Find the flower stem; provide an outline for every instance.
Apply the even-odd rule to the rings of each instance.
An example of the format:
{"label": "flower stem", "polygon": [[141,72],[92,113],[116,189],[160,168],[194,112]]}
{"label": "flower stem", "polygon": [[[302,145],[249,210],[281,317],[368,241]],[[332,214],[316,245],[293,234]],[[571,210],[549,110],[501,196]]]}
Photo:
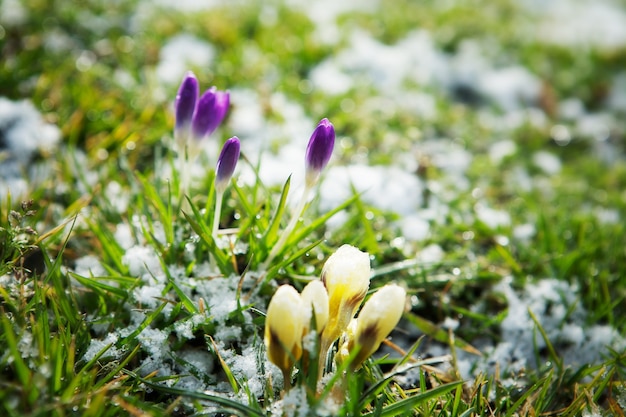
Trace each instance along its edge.
{"label": "flower stem", "polygon": [[283,248],[288,239],[294,231],[295,227],[303,213],[306,205],[311,188],[309,185],[305,185],[305,187],[301,199],[298,204],[289,223],[274,246],[272,248],[269,255],[261,266],[261,270],[267,270],[270,264]]}
{"label": "flower stem", "polygon": [[222,204],[224,194],[222,191],[216,190],[216,201],[214,211],[214,217],[212,229],[212,236],[217,245],[217,236],[219,228]]}

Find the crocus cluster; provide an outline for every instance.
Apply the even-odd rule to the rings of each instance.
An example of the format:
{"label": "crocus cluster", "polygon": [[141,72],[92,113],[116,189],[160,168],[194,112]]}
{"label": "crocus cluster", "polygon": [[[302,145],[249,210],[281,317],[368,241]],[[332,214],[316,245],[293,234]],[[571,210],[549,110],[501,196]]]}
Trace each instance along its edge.
{"label": "crocus cluster", "polygon": [[199,152],[202,140],[214,132],[226,116],[230,103],[230,92],[218,91],[216,87],[212,87],[199,96],[199,87],[198,80],[190,70],[185,76],[179,88],[175,103],[175,114],[176,118],[174,134],[179,151],[194,156]]}
{"label": "crocus cluster", "polygon": [[[358,316],[354,318],[368,291],[371,273],[369,255],[350,245],[342,245],[325,263],[320,280],[312,280],[300,294],[290,285],[281,285],[271,299],[267,312],[265,328],[265,342],[269,360],[280,368],[284,376],[286,389],[290,386],[293,366],[304,358],[318,358],[318,378],[323,374],[330,346],[341,337],[336,361],[344,362],[350,358],[349,368],[356,371],[368,357],[372,355],[397,324],[404,310],[406,294],[404,289],[394,284],[384,286],[366,301]],[[302,343],[313,339],[317,343]],[[306,371],[305,363],[300,370]]]}
{"label": "crocus cluster", "polygon": [[[193,72],[188,71],[182,81],[175,100],[175,123],[174,134],[179,160],[181,196],[188,191],[190,166],[195,160],[199,154],[204,140],[217,129],[226,116],[230,103],[230,97],[229,92],[219,91],[216,87],[212,87],[199,96],[199,83]],[[230,173],[234,170],[234,164]]]}

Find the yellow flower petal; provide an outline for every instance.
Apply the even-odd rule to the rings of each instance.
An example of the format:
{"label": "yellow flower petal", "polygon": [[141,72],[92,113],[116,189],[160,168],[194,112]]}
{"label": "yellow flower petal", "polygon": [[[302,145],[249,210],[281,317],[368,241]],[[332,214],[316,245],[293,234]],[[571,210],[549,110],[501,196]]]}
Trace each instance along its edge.
{"label": "yellow flower petal", "polygon": [[316,331],[320,334],[328,322],[329,314],[329,296],[321,280],[314,280],[305,286],[301,294],[306,315],[305,320],[305,333],[308,333],[313,311],[315,314]]}
{"label": "yellow flower petal", "polygon": [[404,310],[406,299],[406,293],[403,288],[392,283],[381,288],[368,299],[361,310],[357,319],[357,325],[354,337],[354,343],[360,346],[360,351],[354,364],[357,368],[368,357],[376,352],[383,340],[388,336],[398,323]]}
{"label": "yellow flower petal", "polygon": [[301,342],[304,325],[304,304],[300,295],[294,288],[288,285],[284,285],[279,287],[272,298],[268,307],[265,326],[265,341],[268,357],[271,362],[275,364],[285,372],[290,369],[293,365],[302,355],[302,347]]}
{"label": "yellow flower petal", "polygon": [[369,287],[369,282],[371,274],[369,254],[349,245],[343,245],[326,261],[322,273],[322,280],[328,292],[329,300],[329,320],[322,336],[329,345],[341,335],[348,325],[365,296]]}

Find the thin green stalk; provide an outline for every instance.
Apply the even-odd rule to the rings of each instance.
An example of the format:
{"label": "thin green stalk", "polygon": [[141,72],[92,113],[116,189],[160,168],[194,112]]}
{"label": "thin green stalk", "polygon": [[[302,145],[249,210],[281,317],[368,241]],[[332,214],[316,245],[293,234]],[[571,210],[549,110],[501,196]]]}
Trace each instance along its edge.
{"label": "thin green stalk", "polygon": [[179,168],[180,182],[179,196],[182,200],[188,191],[189,181],[189,162],[187,157],[186,146],[178,152],[178,164]]}
{"label": "thin green stalk", "polygon": [[307,200],[310,193],[311,187],[306,184],[300,201],[299,202],[289,223],[281,235],[279,239],[273,247],[265,261],[261,266],[261,270],[267,270],[270,264],[282,250],[289,237],[293,232],[297,223],[304,212]]}
{"label": "thin green stalk", "polygon": [[214,217],[212,229],[212,234],[214,241],[218,242],[217,241],[221,212],[222,204],[223,200],[224,192],[216,189],[216,201],[214,211]]}

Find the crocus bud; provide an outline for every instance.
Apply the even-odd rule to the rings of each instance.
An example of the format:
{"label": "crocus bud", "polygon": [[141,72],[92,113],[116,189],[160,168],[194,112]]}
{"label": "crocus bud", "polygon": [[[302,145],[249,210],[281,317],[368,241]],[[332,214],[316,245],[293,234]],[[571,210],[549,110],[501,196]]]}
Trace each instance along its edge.
{"label": "crocus bud", "polygon": [[335,139],[335,132],[332,124],[326,117],[319,122],[310,139],[306,151],[305,159],[306,177],[306,183],[307,187],[313,186],[317,181],[322,171],[329,161],[333,151]]}
{"label": "crocus bud", "polygon": [[190,128],[196,107],[196,103],[198,99],[199,90],[198,81],[193,72],[189,71],[186,74],[180,86],[176,97],[175,106],[175,139],[178,145],[183,147],[188,140]]}
{"label": "crocus bud", "polygon": [[292,286],[286,285],[281,285],[272,298],[268,307],[266,318],[264,339],[269,360],[280,368],[285,376],[289,375],[289,371],[293,365],[302,355],[302,346],[301,342],[302,338],[304,323],[303,302],[301,296]]}
{"label": "crocus bud", "polygon": [[304,303],[305,315],[305,326],[304,333],[308,333],[310,329],[311,318],[315,315],[315,323],[318,334],[322,332],[328,321],[329,315],[329,299],[328,294],[321,280],[313,280],[306,285],[301,294],[302,299]]}
{"label": "crocus bud", "polygon": [[329,345],[343,333],[367,293],[371,272],[369,255],[350,245],[342,245],[326,262],[322,271],[322,280],[327,290],[329,297],[329,319],[323,334],[325,345]]}
{"label": "crocus bud", "polygon": [[403,313],[406,300],[406,293],[403,288],[394,284],[390,284],[383,287],[371,296],[364,305],[356,321],[356,329],[353,334],[348,337],[346,349],[350,352],[357,345],[359,350],[352,364],[353,369],[357,369],[367,358],[377,351],[382,341],[388,336],[398,323]]}
{"label": "crocus bud", "polygon": [[230,103],[229,92],[218,91],[216,87],[212,87],[203,94],[198,101],[192,122],[191,127],[193,138],[198,141],[214,132],[223,120],[227,112]]}
{"label": "crocus bud", "polygon": [[216,168],[215,186],[218,192],[224,192],[232,176],[239,158],[240,152],[240,141],[236,136],[227,140],[224,145],[219,156]]}

